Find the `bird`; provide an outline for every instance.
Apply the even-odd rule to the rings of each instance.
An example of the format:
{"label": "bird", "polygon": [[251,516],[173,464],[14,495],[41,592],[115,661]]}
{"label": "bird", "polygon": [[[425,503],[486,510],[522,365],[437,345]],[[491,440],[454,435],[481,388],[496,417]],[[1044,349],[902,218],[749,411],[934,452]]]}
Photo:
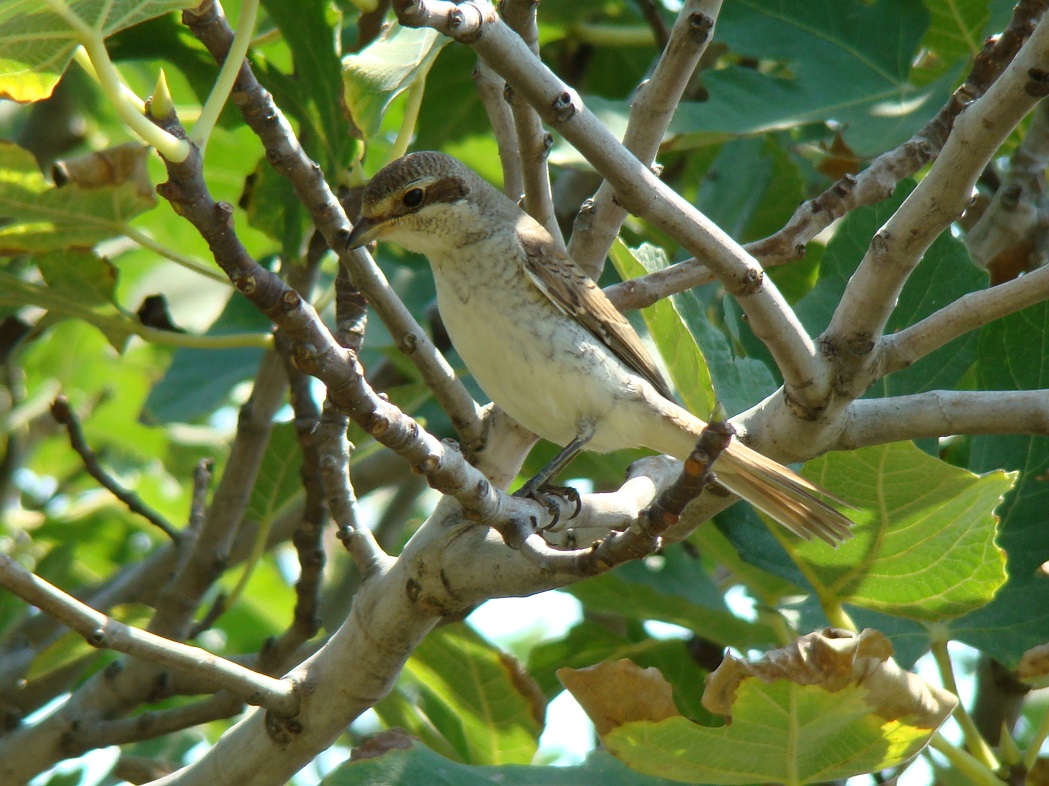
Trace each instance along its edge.
{"label": "bird", "polygon": [[[537,220],[458,159],[440,152],[424,151],[406,155],[382,167],[363,189],[361,215],[347,238],[347,248],[358,248],[380,238],[427,257],[435,280],[438,310],[453,346],[484,393],[519,424],[541,437],[565,448],[559,458],[566,460],[581,448],[602,453],[625,448],[647,448],[685,461],[707,423],[679,405],[637,332],[597,285]],[[816,536],[833,545],[850,537],[852,521],[819,496],[832,496],[818,486],[733,438],[715,463],[716,482],[804,539]]]}

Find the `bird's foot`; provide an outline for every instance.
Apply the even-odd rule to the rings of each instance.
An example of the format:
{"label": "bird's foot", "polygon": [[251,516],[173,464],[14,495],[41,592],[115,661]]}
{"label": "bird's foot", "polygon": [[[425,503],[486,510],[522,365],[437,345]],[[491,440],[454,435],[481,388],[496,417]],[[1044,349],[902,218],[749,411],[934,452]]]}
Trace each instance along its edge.
{"label": "bird's foot", "polygon": [[572,513],[567,517],[569,521],[579,515],[582,505],[580,496],[577,490],[568,486],[558,486],[534,483],[534,478],[512,494],[515,497],[534,500],[545,507],[551,517],[550,523],[540,528],[540,531],[557,531],[560,520],[562,508],[569,504],[573,507]]}

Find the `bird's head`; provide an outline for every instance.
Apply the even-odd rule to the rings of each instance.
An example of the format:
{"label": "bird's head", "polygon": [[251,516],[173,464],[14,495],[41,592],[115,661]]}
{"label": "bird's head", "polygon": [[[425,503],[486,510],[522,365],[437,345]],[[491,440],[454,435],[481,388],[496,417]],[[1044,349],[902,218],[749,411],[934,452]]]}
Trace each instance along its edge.
{"label": "bird's head", "polygon": [[481,213],[492,194],[502,196],[457,159],[439,152],[417,152],[400,158],[380,170],[367,185],[363,194],[360,220],[356,223],[348,239],[348,247],[355,248],[380,238],[388,239],[411,251],[425,254],[438,253],[457,247],[463,242],[463,238],[485,225]]}

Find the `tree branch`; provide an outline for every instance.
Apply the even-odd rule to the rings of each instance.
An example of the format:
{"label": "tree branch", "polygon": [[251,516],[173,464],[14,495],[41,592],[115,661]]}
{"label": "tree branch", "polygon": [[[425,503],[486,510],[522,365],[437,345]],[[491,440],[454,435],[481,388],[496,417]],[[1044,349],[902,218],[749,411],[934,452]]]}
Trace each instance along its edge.
{"label": "tree branch", "polygon": [[881,339],[879,350],[882,375],[905,368],[956,338],[991,322],[1049,298],[1049,268],[1043,268],[999,285],[967,294],[911,326]]}
{"label": "tree branch", "polygon": [[858,207],[875,203],[889,197],[901,180],[914,174],[939,153],[948,137],[958,114],[986,91],[1015,56],[1049,5],[1048,0],[1022,0],[1015,6],[1011,22],[997,39],[990,39],[976,58],[965,82],[955,90],[950,99],[922,129],[899,147],[880,155],[860,174],[844,176],[818,196],[801,204],[784,227],[765,239],[748,244],[747,248],[766,267],[800,259],[808,242],[839,218]]}
{"label": "tree branch", "polygon": [[196,674],[206,674],[211,680],[217,680],[249,703],[261,705],[281,715],[294,716],[298,706],[297,688],[292,682],[270,678],[197,648],[172,641],[114,620],[84,604],[28,571],[8,556],[0,553],[0,583],[18,596],[77,631],[92,647],[116,650],[164,666]]}
{"label": "tree branch", "polygon": [[969,106],[958,118],[942,152],[927,175],[877,234],[849,283],[820,342],[827,354],[833,357],[838,366],[833,373],[838,380],[854,379],[854,387],[843,393],[855,395],[870,383],[859,370],[870,363],[886,322],[905,283],[931,243],[962,213],[969,201],[974,184],[992,155],[1044,92],[1045,75],[1049,65],[1049,20],[1043,18],[1011,64],[980,99]]}
{"label": "tree branch", "polygon": [[[448,364],[390,286],[382,272],[365,250],[346,250],[345,239],[349,231],[350,223],[341,205],[330,189],[319,166],[306,155],[286,118],[257,80],[246,60],[241,67],[232,97],[243,113],[245,121],[259,137],[275,170],[289,180],[299,198],[309,211],[314,224],[347,269],[356,287],[366,295],[402,351],[410,358],[467,445],[475,446],[481,437],[482,427],[478,420],[478,407]],[[208,1],[182,15],[184,22],[218,62],[224,62],[234,35],[217,3]]]}
{"label": "tree branch", "polygon": [[163,532],[174,542],[179,542],[180,534],[159,513],[146,504],[134,493],[124,488],[102,468],[95,453],[87,443],[80,422],[65,396],[60,395],[51,403],[51,412],[54,419],[66,429],[71,447],[80,456],[86,470],[101,486],[109,491],[132,512],[144,518]]}
{"label": "tree branch", "polygon": [[[641,83],[632,100],[630,113],[622,144],[643,163],[652,166],[664,135],[685,90],[712,36],[722,0],[689,0],[683,4],[666,44],[649,79]],[[616,203],[614,187],[606,180],[601,185],[592,200],[584,205],[577,216],[568,250],[574,260],[596,279],[599,274],[609,250],[627,215],[622,206]]]}
{"label": "tree branch", "polygon": [[768,346],[788,385],[800,397],[818,399],[822,394],[812,383],[823,377],[822,363],[809,336],[785,301],[754,259],[705,216],[658,179],[644,164],[626,150],[582,103],[577,94],[551,72],[499,18],[486,0],[473,0],[457,5],[444,0],[428,1],[396,0],[393,4],[401,23],[411,27],[429,26],[472,46],[543,116],[544,120],[565,136],[611,184],[621,204],[671,235],[696,256],[702,256],[730,293],[738,299],[756,335]]}
{"label": "tree branch", "polygon": [[1049,390],[1026,391],[933,391],[912,395],[884,398],[855,400],[845,411],[843,427],[831,449],[848,450],[895,441],[966,434],[1049,434]]}
{"label": "tree branch", "polygon": [[[554,139],[543,127],[542,121],[534,109],[518,96],[509,83],[504,84],[504,96],[510,108],[517,137],[517,145],[520,158],[524,189],[524,206],[527,212],[547,229],[560,246],[564,248],[565,242],[556,219],[547,161]],[[539,0],[503,0],[499,10],[507,25],[518,34],[534,55],[538,57],[538,28],[536,14]]]}

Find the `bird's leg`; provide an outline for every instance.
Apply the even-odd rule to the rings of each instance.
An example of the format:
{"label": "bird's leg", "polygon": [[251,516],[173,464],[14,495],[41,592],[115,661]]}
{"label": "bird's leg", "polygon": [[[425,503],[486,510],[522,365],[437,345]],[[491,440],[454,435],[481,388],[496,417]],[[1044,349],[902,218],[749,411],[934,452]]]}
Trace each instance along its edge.
{"label": "bird's leg", "polygon": [[[535,499],[541,502],[543,496],[562,496],[572,501],[576,509],[572,516],[578,515],[581,505],[578,493],[575,489],[568,487],[558,487],[549,485],[549,481],[560,473],[578,454],[593,437],[595,426],[592,421],[584,421],[579,424],[577,435],[556,454],[554,458],[543,467],[519,489],[514,493],[514,497]],[[546,503],[554,518],[550,528],[557,524],[559,514],[557,506]]]}

